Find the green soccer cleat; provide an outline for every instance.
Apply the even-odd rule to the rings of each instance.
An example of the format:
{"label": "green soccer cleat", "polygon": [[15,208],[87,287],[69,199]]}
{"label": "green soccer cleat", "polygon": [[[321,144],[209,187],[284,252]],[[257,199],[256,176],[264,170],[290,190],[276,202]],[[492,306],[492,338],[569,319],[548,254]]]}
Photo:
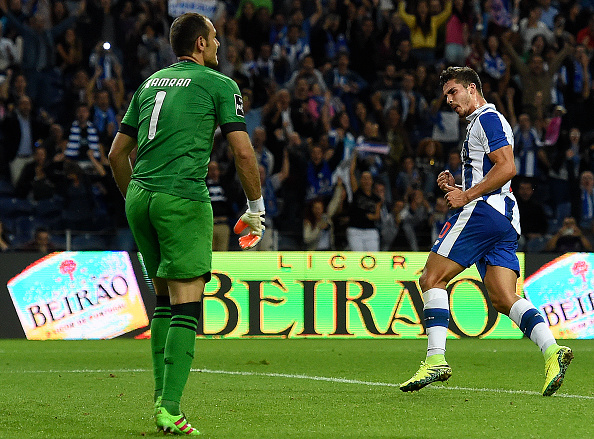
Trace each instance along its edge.
{"label": "green soccer cleat", "polygon": [[159,406],[160,408],[162,397],[160,396],[159,395],[154,403],[154,412],[153,414],[156,419],[156,417],[158,410]]}
{"label": "green soccer cleat", "polygon": [[158,430],[161,430],[165,433],[170,433],[180,435],[197,436],[201,433],[190,425],[183,414],[177,415],[172,415],[163,407],[159,406],[156,411],[156,423]]}
{"label": "green soccer cleat", "polygon": [[447,363],[436,365],[431,365],[423,361],[420,367],[413,377],[400,385],[400,389],[404,392],[415,391],[419,390],[427,385],[437,381],[445,381],[450,378],[452,371],[451,367]]}
{"label": "green soccer cleat", "polygon": [[563,382],[566,370],[574,356],[572,350],[569,348],[564,346],[560,346],[545,362],[545,383],[542,392],[543,396],[551,396],[560,388]]}

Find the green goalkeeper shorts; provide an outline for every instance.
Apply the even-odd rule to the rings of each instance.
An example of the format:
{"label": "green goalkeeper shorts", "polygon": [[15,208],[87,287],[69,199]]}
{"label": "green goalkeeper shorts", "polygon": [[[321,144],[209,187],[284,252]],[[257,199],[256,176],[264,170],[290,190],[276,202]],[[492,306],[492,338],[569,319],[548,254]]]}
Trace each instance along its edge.
{"label": "green goalkeeper shorts", "polygon": [[164,193],[151,191],[141,188],[132,180],[127,190],[125,208],[129,225],[145,264],[149,277],[159,277],[167,279],[187,279],[204,276],[207,283],[210,279],[211,274],[213,227],[213,212],[210,202],[190,200]]}

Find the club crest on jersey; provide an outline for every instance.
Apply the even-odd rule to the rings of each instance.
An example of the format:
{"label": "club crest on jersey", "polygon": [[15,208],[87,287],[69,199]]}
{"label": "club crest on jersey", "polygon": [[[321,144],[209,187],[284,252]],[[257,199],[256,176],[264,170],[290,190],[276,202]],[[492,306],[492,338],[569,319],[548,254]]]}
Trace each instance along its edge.
{"label": "club crest on jersey", "polygon": [[234,95],[235,99],[236,115],[239,116],[244,117],[243,100],[241,95],[235,94]]}

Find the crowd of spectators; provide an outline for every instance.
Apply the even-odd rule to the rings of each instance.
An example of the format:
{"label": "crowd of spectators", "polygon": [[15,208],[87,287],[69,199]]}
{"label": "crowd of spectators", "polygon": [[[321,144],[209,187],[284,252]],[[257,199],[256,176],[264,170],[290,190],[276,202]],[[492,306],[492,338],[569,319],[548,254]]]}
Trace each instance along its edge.
{"label": "crowd of spectators", "polygon": [[[462,173],[459,153],[466,126],[446,105],[439,84],[439,73],[449,65],[469,65],[480,74],[486,99],[503,113],[514,129],[517,175],[513,183],[522,217],[521,250],[532,251],[591,248],[594,226],[594,131],[589,115],[593,114],[594,1],[586,0],[243,0],[193,0],[0,0],[0,250],[29,249],[41,235],[47,248],[112,249],[135,250],[126,221],[123,200],[112,179],[106,155],[133,92],[152,73],[176,61],[168,43],[168,30],[173,17],[185,5],[193,5],[213,21],[219,38],[219,70],[237,81],[243,96],[246,125],[258,158],[267,211],[266,238],[259,247],[263,250],[428,250],[449,213],[434,179],[445,168],[460,181]],[[239,249],[229,230],[245,208],[245,198],[235,174],[233,159],[223,137],[217,134],[207,177],[215,218],[215,250]],[[75,233],[67,244],[65,230]]]}

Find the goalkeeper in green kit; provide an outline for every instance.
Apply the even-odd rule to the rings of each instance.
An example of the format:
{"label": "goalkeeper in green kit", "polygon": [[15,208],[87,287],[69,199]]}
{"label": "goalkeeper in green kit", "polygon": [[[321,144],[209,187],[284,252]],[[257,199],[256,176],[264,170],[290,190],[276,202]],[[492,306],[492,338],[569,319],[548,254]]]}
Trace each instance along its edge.
{"label": "goalkeeper in green kit", "polygon": [[[170,42],[179,62],[157,72],[144,81],[134,95],[110,150],[109,159],[116,182],[126,200],[126,213],[130,227],[156,291],[156,308],[151,324],[151,343],[155,384],[154,403],[156,425],[159,430],[182,435],[199,435],[199,431],[191,426],[180,411],[180,401],[193,361],[196,332],[204,289],[211,276],[213,213],[205,180],[216,127],[220,126],[234,155],[236,168],[247,197],[247,209],[234,228],[237,234],[248,228],[249,233],[239,238],[241,247],[248,250],[259,242],[264,231],[264,207],[256,158],[246,130],[241,93],[234,81],[212,69],[218,65],[216,31],[211,21],[200,14],[188,13],[177,18],[170,28]],[[137,145],[137,153],[133,168],[129,156]]]}

